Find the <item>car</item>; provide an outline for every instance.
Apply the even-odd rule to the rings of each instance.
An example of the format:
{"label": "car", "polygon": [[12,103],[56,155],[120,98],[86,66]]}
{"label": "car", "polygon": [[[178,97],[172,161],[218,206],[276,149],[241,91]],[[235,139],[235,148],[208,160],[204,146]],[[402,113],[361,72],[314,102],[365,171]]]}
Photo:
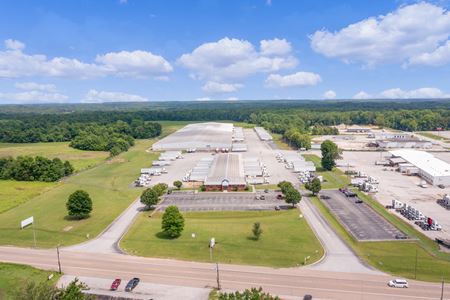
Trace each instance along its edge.
{"label": "car", "polygon": [[404,279],[396,279],[389,281],[388,284],[389,287],[402,288],[408,288],[408,282]]}
{"label": "car", "polygon": [[136,278],[131,279],[127,284],[125,288],[126,293],[127,292],[130,292],[139,284],[140,280],[141,279],[134,277]]}
{"label": "car", "polygon": [[445,186],[442,184],[440,184],[436,186],[440,187],[438,188],[445,189]]}
{"label": "car", "polygon": [[281,209],[279,206],[275,206],[275,210],[278,211]]}
{"label": "car", "polygon": [[312,295],[306,294],[305,296],[304,294],[303,300],[312,300],[312,298],[313,300]]}
{"label": "car", "polygon": [[255,200],[260,200],[260,196],[258,195],[256,195],[255,198]]}
{"label": "car", "polygon": [[279,194],[275,197],[279,200],[283,199],[283,195],[281,194]]}
{"label": "car", "polygon": [[355,203],[359,204],[364,202],[360,199],[358,197],[355,201]]}
{"label": "car", "polygon": [[117,290],[120,284],[121,284],[121,280],[120,278],[116,278],[111,285],[110,289],[113,291]]}
{"label": "car", "polygon": [[260,200],[265,200],[265,196],[263,195],[261,195],[260,198]]}
{"label": "car", "polygon": [[269,193],[269,191],[270,190],[266,189],[265,188],[264,193]]}
{"label": "car", "polygon": [[396,236],[395,234],[395,239],[406,239],[409,238],[405,235],[401,234],[397,234]]}

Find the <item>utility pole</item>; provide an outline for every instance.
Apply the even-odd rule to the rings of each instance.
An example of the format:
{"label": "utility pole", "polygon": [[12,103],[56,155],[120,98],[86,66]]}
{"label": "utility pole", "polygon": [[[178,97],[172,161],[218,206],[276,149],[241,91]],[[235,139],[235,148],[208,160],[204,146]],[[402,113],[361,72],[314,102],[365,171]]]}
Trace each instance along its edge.
{"label": "utility pole", "polygon": [[216,273],[217,285],[217,289],[220,290],[221,290],[220,282],[219,271],[219,266],[217,261],[216,266]]}
{"label": "utility pole", "polygon": [[443,299],[444,293],[444,279],[442,275],[441,291],[441,295],[440,299],[443,300],[444,298]]}
{"label": "utility pole", "polygon": [[416,250],[415,263],[414,278],[415,279],[417,279],[416,274],[417,276],[417,271],[418,255],[418,251],[416,246]]}
{"label": "utility pole", "polygon": [[56,248],[57,252],[58,266],[58,271],[60,275],[62,272],[61,268],[60,255],[59,250],[59,246],[58,244]]}
{"label": "utility pole", "polygon": [[34,222],[33,220],[32,228],[33,234],[34,248],[38,247],[36,245],[36,240],[35,227]]}

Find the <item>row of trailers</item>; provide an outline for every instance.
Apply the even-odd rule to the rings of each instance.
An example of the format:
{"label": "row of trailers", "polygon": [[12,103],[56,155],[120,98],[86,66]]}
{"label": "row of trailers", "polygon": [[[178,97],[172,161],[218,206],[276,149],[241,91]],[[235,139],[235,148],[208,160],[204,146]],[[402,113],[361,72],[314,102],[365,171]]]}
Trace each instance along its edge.
{"label": "row of trailers", "polygon": [[[298,174],[298,178],[301,183],[306,183],[310,181],[315,177],[316,167],[312,161],[306,161],[303,156],[301,156],[298,152],[294,151],[283,151],[276,154],[277,161],[285,164],[285,168],[290,170],[295,173]],[[322,180],[321,176],[319,179]]]}
{"label": "row of trailers", "polygon": [[151,176],[160,176],[161,174],[168,173],[164,166],[169,166],[174,160],[183,158],[181,151],[166,151],[168,152],[161,153],[158,160],[152,162],[152,168],[142,168],[140,173],[140,177],[134,182],[138,186],[149,186],[151,181]]}

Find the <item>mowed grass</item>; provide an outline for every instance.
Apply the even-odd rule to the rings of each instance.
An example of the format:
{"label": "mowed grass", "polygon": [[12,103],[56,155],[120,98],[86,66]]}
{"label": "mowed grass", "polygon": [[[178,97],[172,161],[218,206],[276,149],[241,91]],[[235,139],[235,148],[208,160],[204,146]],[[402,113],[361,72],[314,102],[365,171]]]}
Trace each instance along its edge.
{"label": "mowed grass", "polygon": [[443,136],[440,136],[438,131],[433,132],[429,132],[423,131],[425,132],[415,132],[418,134],[435,140],[444,141],[449,141],[449,139]]}
{"label": "mowed grass", "polygon": [[441,252],[435,243],[410,225],[394,215],[385,210],[380,204],[368,196],[358,193],[359,197],[381,214],[388,220],[412,238],[417,240],[410,240],[379,242],[359,242],[351,236],[322,202],[315,197],[311,198],[313,202],[318,208],[335,230],[344,240],[361,258],[374,267],[383,271],[397,276],[426,281],[440,281],[442,277],[447,281],[450,281],[450,254]]}
{"label": "mowed grass", "polygon": [[273,137],[273,141],[277,147],[281,150],[292,150],[292,149],[283,139],[281,134],[273,133],[271,133],[272,137]]}
{"label": "mowed grass", "polygon": [[30,156],[41,156],[49,158],[53,158],[57,157],[63,160],[67,160],[71,162],[77,172],[78,171],[83,170],[99,164],[109,157],[109,153],[104,151],[85,151],[76,149],[69,147],[69,142],[53,142],[51,143],[30,143],[24,144],[0,143],[0,157],[12,156],[13,157],[29,155]]}
{"label": "mowed grass", "polygon": [[[143,256],[178,259],[192,261],[210,262],[210,257],[208,245],[210,238],[214,237],[217,243],[213,252],[213,261],[232,264],[240,264],[261,265],[275,267],[289,267],[302,265],[306,256],[310,256],[308,264],[319,260],[323,255],[323,249],[304,218],[299,219],[299,213],[297,209],[286,211],[246,212],[194,212],[184,213],[185,219],[185,228],[181,237],[172,240],[165,238],[161,231],[161,214],[156,214],[150,219],[147,212],[140,216],[122,241],[121,248],[131,254]],[[260,222],[263,232],[260,240],[256,241],[252,239],[251,229],[255,222]],[[192,233],[196,234],[195,238],[190,237]]]}
{"label": "mowed grass", "polygon": [[15,291],[21,288],[25,287],[28,282],[33,282],[38,283],[45,282],[49,282],[49,284],[55,284],[59,278],[59,274],[54,273],[52,280],[48,281],[48,277],[52,272],[38,269],[28,266],[15,264],[5,263],[0,263],[0,299],[9,300],[15,300],[14,295]]}
{"label": "mowed grass", "polygon": [[0,214],[29,200],[30,199],[42,194],[51,189],[59,184],[54,182],[25,182],[9,180],[0,180]]}
{"label": "mowed grass", "polygon": [[[59,244],[68,245],[79,243],[96,236],[110,224],[141,193],[141,189],[131,187],[131,183],[138,177],[140,168],[150,166],[152,161],[157,158],[158,154],[145,152],[151,145],[154,140],[139,140],[130,150],[102,164],[69,177],[56,187],[14,208],[0,214],[0,245],[33,246],[33,240],[31,227],[20,231],[19,226],[20,221],[34,215],[37,243],[37,247],[53,247]],[[90,218],[83,220],[67,220],[66,203],[69,195],[79,189],[87,191],[93,200],[93,211]]]}
{"label": "mowed grass", "polygon": [[308,154],[303,154],[304,158],[308,161],[312,161],[316,166],[317,170],[316,174],[323,176],[324,181],[322,184],[322,189],[334,189],[344,187],[350,184],[350,181],[346,175],[342,171],[335,167],[332,171],[328,171],[323,168],[321,162],[321,158],[316,155]]}

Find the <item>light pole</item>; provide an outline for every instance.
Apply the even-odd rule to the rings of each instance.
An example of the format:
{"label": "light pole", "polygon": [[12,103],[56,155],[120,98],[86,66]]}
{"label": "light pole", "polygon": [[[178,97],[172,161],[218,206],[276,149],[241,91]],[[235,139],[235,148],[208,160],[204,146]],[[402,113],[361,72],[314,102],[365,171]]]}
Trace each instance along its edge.
{"label": "light pole", "polygon": [[58,244],[56,248],[57,252],[58,266],[58,271],[60,275],[62,273],[61,266],[60,257],[59,246]]}
{"label": "light pole", "polygon": [[440,299],[443,300],[444,298],[443,299],[444,293],[444,279],[442,275],[441,291],[441,295]]}

